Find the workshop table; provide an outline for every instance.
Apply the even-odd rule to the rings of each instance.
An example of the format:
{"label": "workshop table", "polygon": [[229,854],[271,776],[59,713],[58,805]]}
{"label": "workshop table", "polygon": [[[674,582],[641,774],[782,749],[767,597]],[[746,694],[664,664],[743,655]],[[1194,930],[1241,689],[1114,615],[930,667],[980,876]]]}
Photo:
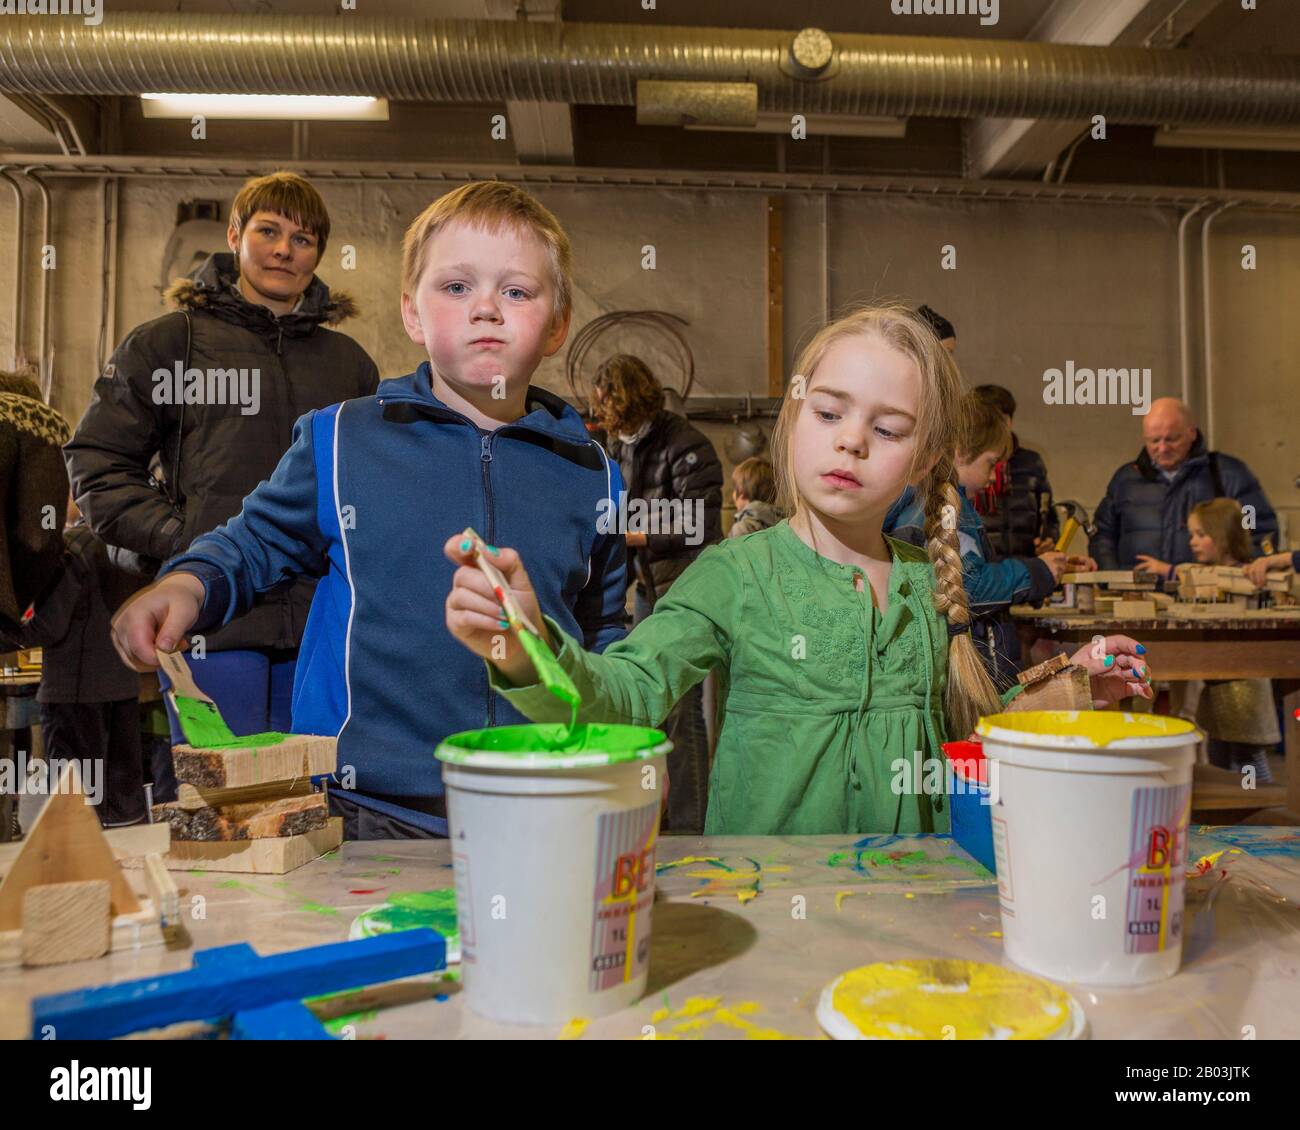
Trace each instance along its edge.
{"label": "workshop table", "polygon": [[[814,1012],[823,985],[850,968],[872,962],[921,957],[1004,963],[995,879],[945,836],[664,837],[659,844],[648,993],[639,1003],[607,1018],[547,1028],[510,1027],[482,1020],[465,1009],[458,981],[441,974],[381,986],[312,1005],[343,1038],[618,1038],[732,1039],[821,1036]],[[1292,1038],[1300,1035],[1300,832],[1291,828],[1200,826],[1191,835],[1187,882],[1188,923],[1182,971],[1170,980],[1139,988],[1107,989],[1068,986],[1084,1009],[1093,1038],[1189,1039]],[[127,952],[73,965],[0,972],[0,1037],[15,1038],[29,1034],[28,1004],[33,996],[188,969],[194,949],[246,941],[263,954],[347,939],[355,917],[395,893],[446,888],[452,884],[449,844],[446,840],[349,842],[335,852],[283,877],[177,872],[182,914],[193,940],[187,949]]]}
{"label": "workshop table", "polygon": [[1012,610],[1026,656],[1034,639],[1057,642],[1072,652],[1097,635],[1124,634],[1138,640],[1147,648],[1146,656],[1156,681],[1216,680],[1270,678],[1282,693],[1285,767],[1285,794],[1279,789],[1259,792],[1268,806],[1284,803],[1289,811],[1300,812],[1300,726],[1295,717],[1300,705],[1300,610],[1252,610],[1236,616],[1206,615],[1115,620],[1111,618],[1066,613],[1062,610],[1013,605]]}

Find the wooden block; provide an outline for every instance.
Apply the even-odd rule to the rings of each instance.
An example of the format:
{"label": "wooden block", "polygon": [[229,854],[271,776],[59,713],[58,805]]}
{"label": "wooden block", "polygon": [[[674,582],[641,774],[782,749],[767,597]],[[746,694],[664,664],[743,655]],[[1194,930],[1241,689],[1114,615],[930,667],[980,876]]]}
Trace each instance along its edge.
{"label": "wooden block", "polygon": [[108,952],[110,944],[111,890],[108,880],[96,879],[32,886],[25,893],[22,905],[22,961],[24,965],[41,966],[98,958]]}
{"label": "wooden block", "polygon": [[1146,598],[1156,603],[1158,610],[1167,608],[1175,602],[1175,598],[1172,594],[1163,592],[1153,592]]}
{"label": "wooden block", "polygon": [[1156,602],[1149,600],[1117,600],[1112,613],[1116,619],[1133,619],[1154,618],[1156,614]]}
{"label": "wooden block", "polygon": [[[207,842],[173,841],[171,849],[163,861],[169,870],[194,870],[241,873],[284,874],[301,866],[338,847],[343,839],[343,820],[339,817],[328,817],[324,827],[304,834],[281,838]],[[143,861],[131,860],[123,864],[128,867],[140,866]]]}
{"label": "wooden block", "polygon": [[1149,580],[1136,580],[1132,582],[1111,582],[1107,587],[1110,592],[1148,592],[1158,589],[1159,581],[1153,578]]}
{"label": "wooden block", "polygon": [[[165,823],[143,824],[104,830],[103,837],[110,849],[115,860],[120,861],[153,853],[166,854],[170,840],[170,827]],[[24,846],[24,842],[0,844],[0,876],[8,871],[18,857]]]}
{"label": "wooden block", "polygon": [[60,778],[57,791],[49,797],[0,886],[0,932],[21,930],[22,926],[22,906],[25,892],[34,886],[99,879],[109,881],[113,915],[128,914],[141,910],[139,900],[122,873],[105,836],[93,806],[86,803],[76,761],[70,761]]}
{"label": "wooden block", "polygon": [[1089,676],[1082,666],[1068,665],[1047,678],[1031,685],[1013,699],[1006,709],[1010,712],[1049,710],[1090,710],[1094,709]]}
{"label": "wooden block", "polygon": [[1068,655],[1061,653],[1021,672],[1017,676],[1017,682],[1022,685],[1030,685],[1040,681],[1069,666],[1070,662]]}
{"label": "wooden block", "polygon": [[1248,595],[1254,594],[1260,590],[1248,578],[1242,577],[1219,577],[1216,583],[1218,590],[1225,593]]}
{"label": "wooden block", "polygon": [[158,912],[160,923],[164,928],[179,924],[179,894],[175,883],[160,854],[151,854],[144,857],[145,880],[154,906]]}
{"label": "wooden block", "polygon": [[165,820],[172,826],[173,844],[179,841],[233,841],[299,835],[323,827],[327,818],[327,798],[324,792],[300,796],[290,796],[275,800],[188,809],[174,803],[154,806],[154,820]]}
{"label": "wooden block", "polygon": [[174,747],[174,761],[177,780],[204,789],[241,787],[277,781],[291,781],[301,777],[333,773],[337,766],[337,738],[312,735],[289,735],[281,742],[266,746],[199,749],[183,744]]}
{"label": "wooden block", "polygon": [[317,795],[309,777],[304,776],[292,781],[278,781],[233,788],[205,788],[186,783],[179,784],[177,800],[171,805],[190,811],[205,808],[244,804],[260,801],[267,803],[285,798]]}
{"label": "wooden block", "polygon": [[1091,585],[1108,585],[1114,583],[1131,583],[1136,579],[1133,570],[1100,570],[1091,572],[1079,572],[1065,573],[1061,579],[1061,583],[1069,583]]}

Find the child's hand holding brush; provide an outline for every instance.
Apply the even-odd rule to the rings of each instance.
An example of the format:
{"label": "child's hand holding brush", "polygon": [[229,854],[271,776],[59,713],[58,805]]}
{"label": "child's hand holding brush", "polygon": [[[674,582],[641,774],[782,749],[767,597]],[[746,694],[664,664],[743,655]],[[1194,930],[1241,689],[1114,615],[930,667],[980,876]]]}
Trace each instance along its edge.
{"label": "child's hand holding brush", "polygon": [[534,632],[549,649],[552,645],[530,580],[517,551],[487,546],[471,529],[450,538],[444,546],[445,555],[458,566],[445,605],[447,627],[454,637],[479,656],[490,661],[517,686],[538,682],[538,674],[516,635],[515,622]]}

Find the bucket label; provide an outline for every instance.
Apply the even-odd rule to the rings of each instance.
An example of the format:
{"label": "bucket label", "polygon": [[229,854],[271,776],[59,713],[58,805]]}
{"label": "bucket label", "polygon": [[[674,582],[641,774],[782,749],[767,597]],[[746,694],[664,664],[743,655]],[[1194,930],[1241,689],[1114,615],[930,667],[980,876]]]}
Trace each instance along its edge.
{"label": "bucket label", "polygon": [[597,827],[594,906],[589,987],[593,992],[608,989],[634,980],[645,972],[649,958],[650,920],[653,901],[659,801],[637,809],[599,815]]}
{"label": "bucket label", "polygon": [[991,819],[993,834],[994,850],[999,898],[1001,911],[1015,918],[1013,877],[1012,872],[1006,819],[998,815],[993,815]]}
{"label": "bucket label", "polygon": [[476,961],[475,934],[472,895],[470,881],[468,856],[458,851],[453,851],[454,880],[462,953],[462,962],[472,964]]}
{"label": "bucket label", "polygon": [[1126,915],[1125,951],[1138,954],[1157,953],[1182,941],[1187,833],[1190,814],[1191,784],[1140,788],[1133,792]]}

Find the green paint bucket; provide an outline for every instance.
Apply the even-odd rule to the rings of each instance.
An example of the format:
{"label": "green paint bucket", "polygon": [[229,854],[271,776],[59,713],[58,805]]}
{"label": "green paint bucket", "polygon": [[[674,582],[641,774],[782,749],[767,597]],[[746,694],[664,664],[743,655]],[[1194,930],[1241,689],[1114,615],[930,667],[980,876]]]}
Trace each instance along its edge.
{"label": "green paint bucket", "polygon": [[569,735],[566,725],[505,726],[450,735],[437,749],[447,791],[466,1002],[475,1013],[498,1022],[523,1024],[562,1024],[575,1017],[595,1018],[633,1005],[643,994],[647,975],[657,842],[666,756],[672,745],[660,730],[613,724],[580,725]]}

